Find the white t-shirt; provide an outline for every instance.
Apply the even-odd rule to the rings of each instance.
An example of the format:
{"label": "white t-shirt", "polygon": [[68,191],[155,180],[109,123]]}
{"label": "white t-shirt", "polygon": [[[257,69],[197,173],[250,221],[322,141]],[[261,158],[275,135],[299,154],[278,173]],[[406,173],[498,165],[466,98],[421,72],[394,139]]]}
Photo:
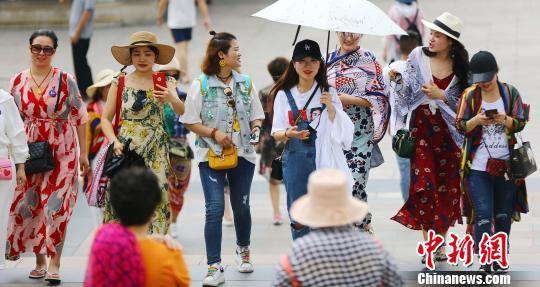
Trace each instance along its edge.
{"label": "white t-shirt", "polygon": [[169,0],[168,11],[168,16],[167,23],[169,28],[174,29],[190,28],[196,26],[196,15],[195,0]]}
{"label": "white t-shirt", "polygon": [[[181,116],[180,121],[185,124],[191,124],[202,123],[201,114],[203,99],[200,93],[200,83],[198,80],[194,80],[188,91],[185,106],[185,113]],[[264,111],[260,102],[255,85],[253,83],[250,96],[252,98],[251,105],[251,113],[250,122],[257,120],[263,120],[265,117]],[[196,163],[208,161],[208,148],[203,148],[196,146]],[[245,154],[242,148],[238,148],[238,156],[242,157],[256,165],[256,152]],[[240,147],[242,146],[239,132],[233,132],[232,136],[232,140],[235,146]],[[228,84],[234,93],[235,84],[234,79]]]}
{"label": "white t-shirt", "polygon": [[[486,125],[482,126],[482,130],[483,142],[481,142],[472,162],[471,167],[472,170],[485,171],[487,162],[490,157],[500,159],[509,159],[509,148],[504,125],[502,124],[493,124],[491,125]],[[505,113],[503,99],[501,97],[497,102],[489,103],[482,100],[482,110],[484,111],[493,109],[497,109],[499,113]],[[486,144],[489,149],[489,154],[486,148]]]}
{"label": "white t-shirt", "polygon": [[[274,113],[271,134],[280,131],[284,131],[294,125],[294,121],[291,109],[290,108],[286,93],[282,89],[277,93],[274,105]],[[320,115],[322,111],[322,106],[320,102],[321,91],[319,87],[313,98],[308,106],[304,115],[304,119],[310,123]],[[317,83],[315,81],[310,90],[304,93],[299,93],[297,86],[295,86],[291,89],[291,93],[299,110],[303,108],[316,87]],[[336,106],[336,110],[341,104],[335,89],[331,87],[330,92],[333,96],[332,100]]]}

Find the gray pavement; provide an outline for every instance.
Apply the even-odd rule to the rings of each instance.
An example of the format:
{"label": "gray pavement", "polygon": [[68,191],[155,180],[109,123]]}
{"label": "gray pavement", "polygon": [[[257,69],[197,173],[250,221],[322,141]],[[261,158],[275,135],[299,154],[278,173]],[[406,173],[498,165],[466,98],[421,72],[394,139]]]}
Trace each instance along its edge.
{"label": "gray pavement", "polygon": [[[501,69],[500,78],[517,86],[526,102],[532,105],[531,121],[524,132],[524,138],[531,141],[534,149],[540,141],[536,119],[540,118],[535,106],[540,106],[540,98],[535,97],[540,85],[536,69],[540,64],[540,59],[537,55],[540,42],[540,34],[536,30],[539,24],[540,1],[528,0],[503,1],[499,0],[420,1],[427,18],[433,19],[444,11],[449,11],[461,17],[465,24],[463,40],[471,55],[479,50],[490,50],[496,55]],[[295,30],[293,26],[269,22],[248,16],[273,1],[260,0],[228,0],[219,1],[210,7],[214,29],[218,31],[230,31],[238,36],[243,56],[243,70],[252,76],[259,89],[271,82],[266,70],[266,62],[277,56],[286,56],[292,53],[291,45]],[[413,271],[421,270],[419,259],[414,250],[421,236],[388,219],[403,205],[399,191],[397,167],[388,137],[382,141],[381,146],[386,162],[381,166],[371,171],[368,189],[370,208],[374,215],[374,225],[376,234],[396,260],[410,287],[416,285]],[[240,275],[233,268],[234,228],[224,228],[222,250],[224,263],[228,265],[227,274],[228,282],[226,286],[268,286],[280,254],[286,251],[291,241],[287,225],[276,227],[271,225],[271,210],[266,182],[260,176],[256,176],[253,183],[252,206],[253,225],[252,234],[252,249],[256,272],[249,275]],[[540,282],[540,215],[534,204],[540,200],[538,189],[540,182],[540,173],[535,173],[528,181],[531,212],[523,217],[522,222],[513,225],[511,262],[513,270],[523,271],[512,276],[523,286],[537,286]],[[204,204],[198,172],[195,168],[192,175],[192,183],[187,193],[184,208],[179,218],[179,241],[183,244],[185,256],[194,280],[201,280],[205,270],[205,254],[203,233],[204,215]],[[82,194],[78,201],[69,227],[62,269],[65,286],[81,286],[95,223]],[[89,58],[94,74],[104,68],[120,68],[109,53],[111,44],[125,44],[129,35],[136,30],[147,30],[157,33],[162,42],[173,43],[170,34],[166,27],[144,26],[100,28],[96,30],[90,46]],[[0,87],[7,90],[9,78],[29,65],[27,40],[32,30],[1,28],[0,33]],[[38,286],[44,283],[31,282],[25,277],[33,265],[31,257],[25,257],[18,261],[9,263],[8,269],[0,271],[0,286]],[[208,36],[201,25],[194,30],[194,38],[190,46],[191,75],[196,78]],[[54,63],[69,72],[73,71],[70,48],[66,29],[58,29],[60,44]],[[382,41],[379,37],[366,36],[362,41],[362,46],[381,55]],[[312,38],[324,44],[326,33],[312,29],[303,29],[299,38]],[[372,1],[387,11],[392,1],[388,0]],[[459,224],[453,231],[462,235],[465,228]],[[200,286],[200,281],[194,281],[192,286]],[[334,35],[330,47],[336,46]],[[282,199],[282,209],[285,215],[286,210]]]}

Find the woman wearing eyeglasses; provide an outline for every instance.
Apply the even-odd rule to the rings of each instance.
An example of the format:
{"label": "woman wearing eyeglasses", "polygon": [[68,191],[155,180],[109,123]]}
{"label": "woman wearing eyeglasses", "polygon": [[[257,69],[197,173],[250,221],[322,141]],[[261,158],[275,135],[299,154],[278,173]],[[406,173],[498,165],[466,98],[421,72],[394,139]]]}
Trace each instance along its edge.
{"label": "woman wearing eyeglasses", "polygon": [[[89,168],[86,145],[86,123],[88,116],[74,78],[69,74],[51,65],[59,40],[52,30],[36,30],[29,39],[31,60],[30,68],[16,75],[11,82],[11,92],[24,120],[29,143],[46,141],[50,144],[56,168],[49,171],[27,175],[27,183],[23,189],[16,189],[11,207],[6,253],[8,259],[17,260],[23,252],[33,252],[36,256],[36,265],[29,275],[31,279],[44,278],[51,283],[60,283],[60,260],[68,223],[71,216],[78,192],[79,167],[82,174],[86,174]],[[47,267],[46,256],[52,257]]]}
{"label": "woman wearing eyeglasses", "polygon": [[[107,99],[102,118],[102,128],[103,132],[110,142],[114,144],[114,151],[116,155],[122,155],[125,143],[130,140],[129,150],[135,152],[143,158],[146,166],[154,172],[159,180],[162,193],[162,201],[156,210],[150,229],[150,233],[164,234],[169,230],[171,216],[170,205],[168,199],[168,182],[167,175],[170,169],[168,157],[169,149],[168,136],[163,127],[163,114],[165,105],[170,105],[174,112],[180,115],[184,113],[184,105],[178,96],[176,90],[176,81],[168,76],[166,84],[161,85],[153,81],[153,69],[154,64],[164,65],[170,62],[174,55],[174,47],[158,43],[156,35],[149,32],[140,31],[130,35],[130,44],[123,46],[113,46],[111,50],[114,58],[124,66],[123,70],[128,66],[133,65],[134,71],[126,75],[121,75],[113,80]],[[117,220],[107,196],[106,199],[104,217],[105,222]],[[111,122],[115,116],[117,108],[120,109],[121,126],[116,136]],[[117,104],[117,93],[120,88],[122,97],[119,108]],[[154,85],[159,89],[155,90]]]}
{"label": "woman wearing eyeglasses", "polygon": [[[354,138],[351,150],[345,151],[346,159],[354,179],[352,196],[367,202],[366,184],[368,179],[374,145],[384,136],[390,112],[388,100],[385,91],[385,86],[382,74],[382,68],[372,52],[362,49],[359,44],[362,35],[355,33],[338,32],[340,47],[329,55],[327,70],[329,84],[336,89],[345,110],[354,124],[355,128]],[[372,233],[371,220],[371,212],[361,222],[357,223],[358,227]]]}
{"label": "woman wearing eyeglasses", "polygon": [[[203,73],[190,87],[186,101],[186,112],[181,119],[186,127],[198,135],[196,154],[205,200],[206,212],[204,233],[207,257],[208,271],[203,281],[203,286],[217,286],[225,281],[224,270],[221,264],[222,220],[224,213],[224,187],[226,177],[230,186],[230,199],[233,212],[236,235],[236,262],[239,272],[244,273],[254,272],[250,257],[251,214],[249,202],[251,185],[256,163],[256,155],[253,145],[257,141],[251,136],[260,133],[264,112],[255,88],[249,76],[237,72],[241,65],[241,56],[239,44],[235,36],[226,32],[218,33],[211,31],[212,37],[208,44],[202,66]],[[218,164],[223,161],[237,164]]]}

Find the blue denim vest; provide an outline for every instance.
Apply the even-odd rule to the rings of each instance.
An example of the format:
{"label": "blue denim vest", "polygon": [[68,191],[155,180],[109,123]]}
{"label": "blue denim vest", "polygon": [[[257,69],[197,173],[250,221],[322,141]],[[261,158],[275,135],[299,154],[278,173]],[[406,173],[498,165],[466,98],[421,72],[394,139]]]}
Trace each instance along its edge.
{"label": "blue denim vest", "polygon": [[[227,97],[224,92],[226,85],[218,80],[216,76],[209,76],[203,73],[198,79],[200,86],[201,96],[203,97],[201,113],[202,124],[211,128],[216,128],[221,131],[228,134],[232,131],[232,122],[234,122],[234,112],[232,108],[227,105]],[[246,154],[254,152],[254,148],[250,143],[251,130],[250,126],[251,108],[252,99],[251,97],[252,83],[249,76],[241,74],[233,70],[234,91],[233,95],[240,128],[241,147]],[[211,148],[217,156],[222,154],[222,147],[212,138],[199,136],[197,142],[198,146],[202,148]]]}

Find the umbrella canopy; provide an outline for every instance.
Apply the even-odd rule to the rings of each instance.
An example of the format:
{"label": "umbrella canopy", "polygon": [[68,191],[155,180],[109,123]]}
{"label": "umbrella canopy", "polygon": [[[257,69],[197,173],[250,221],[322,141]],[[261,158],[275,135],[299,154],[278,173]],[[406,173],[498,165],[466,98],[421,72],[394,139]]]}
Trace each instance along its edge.
{"label": "umbrella canopy", "polygon": [[366,0],[280,0],[252,15],[258,17],[277,22],[311,27],[325,30],[357,33],[380,36],[395,35],[405,35],[406,33],[403,29],[389,18],[382,10],[372,3]]}

